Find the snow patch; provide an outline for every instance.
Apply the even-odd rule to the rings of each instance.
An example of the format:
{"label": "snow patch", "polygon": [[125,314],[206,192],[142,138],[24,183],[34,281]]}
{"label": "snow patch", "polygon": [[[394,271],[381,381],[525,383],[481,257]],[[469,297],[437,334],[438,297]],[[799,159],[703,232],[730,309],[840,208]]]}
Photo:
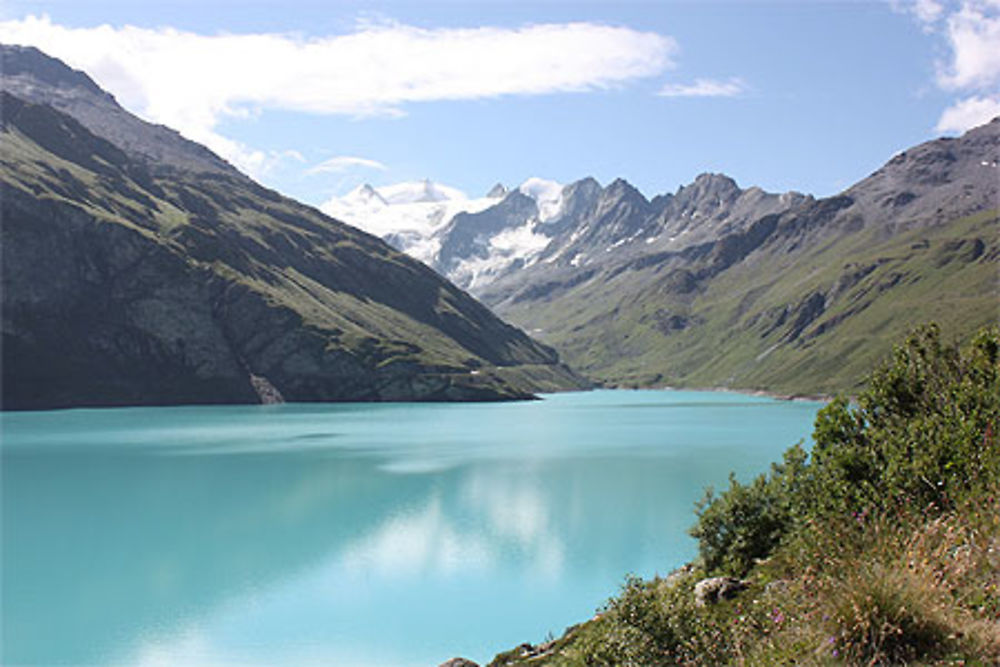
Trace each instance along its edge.
{"label": "snow patch", "polygon": [[496,200],[491,198],[470,199],[460,190],[426,180],[402,183],[374,188],[366,183],[341,197],[332,198],[319,207],[324,213],[393,243],[397,248],[426,263],[432,262],[440,249],[441,241],[436,236],[460,212],[476,213],[496,204]]}
{"label": "snow patch", "polygon": [[534,263],[551,240],[546,236],[535,232],[539,222],[533,219],[518,227],[506,229],[489,239],[489,251],[487,257],[475,257],[461,262],[452,274],[453,279],[471,289],[483,283],[486,279],[501,273],[519,260],[525,264]]}

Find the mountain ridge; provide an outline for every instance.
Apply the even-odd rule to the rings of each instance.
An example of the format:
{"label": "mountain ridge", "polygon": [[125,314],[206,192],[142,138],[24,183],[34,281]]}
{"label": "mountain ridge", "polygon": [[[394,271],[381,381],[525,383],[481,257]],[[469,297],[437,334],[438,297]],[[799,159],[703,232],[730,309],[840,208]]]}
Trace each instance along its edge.
{"label": "mountain ridge", "polygon": [[[642,234],[676,234],[673,239],[591,267],[572,261],[550,268],[541,263],[491,284],[478,295],[498,313],[555,346],[575,368],[606,383],[645,386],[680,385],[814,394],[853,389],[873,360],[888,352],[889,341],[926,320],[937,319],[949,335],[964,336],[997,318],[998,212],[1000,183],[996,166],[1000,145],[999,118],[960,137],[933,140],[902,152],[869,176],[836,196],[820,199],[795,194],[771,203],[776,210],[763,216],[741,213],[731,204],[726,215],[707,216],[705,208],[683,203],[686,187],[660,205],[672,212]],[[752,200],[765,196],[750,188],[739,196]],[[690,227],[697,211],[701,229]],[[730,189],[716,177],[714,185]]]}
{"label": "mountain ridge", "polygon": [[[584,386],[581,379],[559,364],[556,354],[507,324],[426,267],[372,237],[261,186],[224,164],[202,160],[207,150],[133,117],[128,130],[140,145],[113,131],[100,135],[119,116],[130,115],[119,108],[108,122],[87,124],[53,105],[19,98],[7,89],[4,77],[0,170],[3,212],[3,408],[10,409],[103,405],[258,402],[269,400],[488,400],[529,397],[540,390]],[[159,164],[148,149],[165,140],[175,162]],[[36,100],[54,97],[38,79],[33,83]],[[67,97],[93,95],[86,85]],[[23,50],[2,47],[3,56]],[[51,67],[70,69],[50,58]],[[93,108],[81,115],[93,122]],[[26,87],[22,71],[18,91]]]}
{"label": "mountain ridge", "polygon": [[558,188],[547,182],[546,212],[524,192],[538,193],[540,178],[510,192],[504,200],[474,213],[460,213],[434,231],[435,244],[424,260],[481,299],[497,313],[555,347],[572,366],[597,381],[616,386],[676,385],[815,394],[855,389],[870,362],[887,352],[891,340],[929,319],[940,320],[947,334],[962,337],[999,315],[996,277],[1000,118],[956,138],[938,138],[899,152],[868,176],[834,196],[819,198],[797,192],[769,193],[758,187],[742,188],[726,174],[704,173],[673,191],[648,198],[622,178],[603,186],[590,176]]}
{"label": "mountain ridge", "polygon": [[122,108],[111,94],[103,90],[84,72],[76,70],[30,46],[0,45],[0,88],[27,101],[51,106],[68,114],[97,135],[103,137],[142,160],[153,170],[178,169],[225,174],[251,180],[205,147],[183,137],[176,130],[142,120]]}

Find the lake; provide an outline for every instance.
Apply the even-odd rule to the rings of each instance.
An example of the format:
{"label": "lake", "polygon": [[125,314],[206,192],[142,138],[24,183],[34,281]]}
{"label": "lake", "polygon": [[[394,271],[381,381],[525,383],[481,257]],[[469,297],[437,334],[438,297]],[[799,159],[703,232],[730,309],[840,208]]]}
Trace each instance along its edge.
{"label": "lake", "polygon": [[457,654],[485,663],[497,653],[526,641],[537,642],[589,617],[620,586],[626,574],[665,574],[695,555],[695,543],[685,534],[705,485],[724,486],[730,469],[744,479],[763,470],[789,446],[809,436],[819,404],[713,392],[663,391],[596,391],[545,396],[543,401],[496,404],[348,404],[104,409],[2,414],[2,657],[3,664],[72,664],[187,665],[227,663],[325,665],[435,665]]}

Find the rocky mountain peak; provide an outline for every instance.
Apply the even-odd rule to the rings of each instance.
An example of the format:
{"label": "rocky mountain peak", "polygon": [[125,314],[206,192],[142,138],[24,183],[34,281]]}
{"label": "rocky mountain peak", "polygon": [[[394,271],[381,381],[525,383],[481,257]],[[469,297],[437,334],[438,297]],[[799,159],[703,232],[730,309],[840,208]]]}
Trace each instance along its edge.
{"label": "rocky mountain peak", "polygon": [[682,187],[678,192],[678,198],[682,193],[690,197],[721,197],[726,200],[737,196],[742,192],[735,180],[725,174],[717,173],[703,173],[698,175],[692,184]]}
{"label": "rocky mountain peak", "polygon": [[649,202],[642,193],[623,178],[617,178],[603,190],[601,197],[602,205],[608,205],[613,202],[629,202],[643,207],[647,206]]}
{"label": "rocky mountain peak", "polygon": [[241,173],[207,148],[184,138],[176,130],[146,122],[121,107],[112,95],[102,89],[85,73],[78,71],[32,47],[0,45],[0,88],[30,103],[47,105],[70,116],[93,134],[106,140],[155,171],[175,169],[221,174],[245,178]]}
{"label": "rocky mountain peak", "polygon": [[596,179],[590,176],[588,176],[572,183],[567,186],[567,191],[571,190],[577,192],[600,192],[603,188]]}
{"label": "rocky mountain peak", "polygon": [[361,203],[388,206],[388,204],[384,198],[372,185],[365,183],[347,196],[351,199]]}
{"label": "rocky mountain peak", "polygon": [[563,204],[560,219],[580,218],[593,209],[604,190],[598,181],[590,176],[567,185],[563,190]]}
{"label": "rocky mountain peak", "polygon": [[436,188],[434,184],[428,177],[422,180],[422,194],[415,200],[418,202],[433,202],[443,200],[447,198],[444,194],[440,193]]}
{"label": "rocky mountain peak", "polygon": [[487,193],[485,197],[492,198],[501,199],[506,196],[509,191],[507,187],[498,181]]}
{"label": "rocky mountain peak", "polygon": [[6,89],[8,79],[20,79],[23,86],[33,79],[36,84],[42,84],[61,89],[77,89],[90,94],[113,99],[111,95],[103,91],[86,73],[71,68],[62,62],[46,55],[34,47],[14,45],[0,45],[0,73],[3,77]]}

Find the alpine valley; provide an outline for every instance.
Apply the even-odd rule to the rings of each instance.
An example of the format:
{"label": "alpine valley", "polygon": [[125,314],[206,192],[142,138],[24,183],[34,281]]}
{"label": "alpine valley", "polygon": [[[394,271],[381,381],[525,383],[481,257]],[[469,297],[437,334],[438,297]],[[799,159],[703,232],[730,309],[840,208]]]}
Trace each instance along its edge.
{"label": "alpine valley", "polygon": [[621,178],[604,187],[590,177],[565,186],[535,177],[509,192],[500,184],[482,199],[467,199],[455,190],[429,182],[374,188],[367,185],[324,205],[324,209],[372,232],[427,263],[486,303],[499,315],[555,348],[572,368],[607,386],[697,386],[814,394],[856,390],[867,371],[910,329],[929,320],[938,322],[947,336],[962,338],[998,319],[1000,118],[956,138],[940,138],[899,153],[875,173],[836,196],[820,199],[794,192],[773,195],[755,187],[743,189],[723,174],[703,174],[675,192],[648,198]]}
{"label": "alpine valley", "polygon": [[354,400],[483,400],[530,397],[536,391],[584,387],[584,381],[559,363],[556,353],[498,319],[485,307],[422,264],[373,237],[255,183],[202,146],[133,116],[85,75],[31,47],[3,46],[0,181],[2,189],[3,408],[14,409],[109,405]]}
{"label": "alpine valley", "polygon": [[963,338],[997,318],[1000,121],[900,152],[875,173],[832,198],[742,188],[724,174],[701,174],[692,183],[649,199],[622,178],[604,186],[591,177],[566,185],[535,177],[510,190],[499,183],[480,199],[428,180],[381,187],[365,185],[314,210],[257,184],[207,149],[125,111],[87,76],[30,47],[3,46],[2,78],[3,406],[8,409],[101,405],[343,400],[492,400],[588,386],[694,386],[809,394],[855,391],[869,368],[906,332],[924,321],[938,321],[946,336]]}

